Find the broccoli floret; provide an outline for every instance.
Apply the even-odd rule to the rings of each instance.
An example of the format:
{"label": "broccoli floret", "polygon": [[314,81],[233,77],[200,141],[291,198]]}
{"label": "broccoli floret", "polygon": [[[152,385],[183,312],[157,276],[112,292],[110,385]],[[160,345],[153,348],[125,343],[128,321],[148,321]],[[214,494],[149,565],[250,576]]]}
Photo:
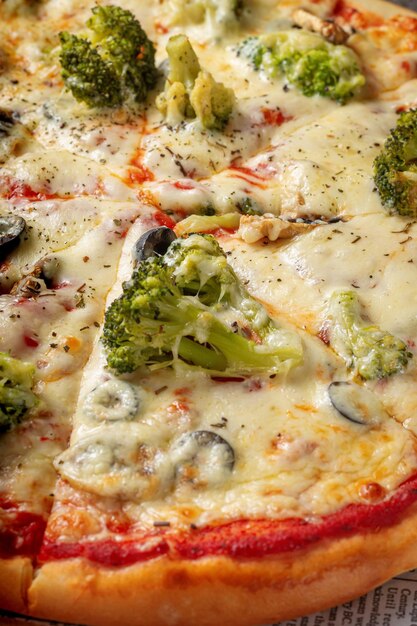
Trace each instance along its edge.
{"label": "broccoli floret", "polygon": [[[193,234],[186,238],[175,240],[170,246],[163,258],[164,264],[170,268],[176,284],[186,295],[198,296],[199,300],[209,306],[216,305],[225,300],[232,290],[240,288],[240,284],[224,253],[213,235]],[[255,301],[262,310],[266,317],[266,311]]]}
{"label": "broccoli floret", "polygon": [[243,0],[171,0],[170,5],[170,16],[172,24],[183,24],[190,23],[199,24],[205,22],[210,26],[213,33],[220,35],[237,24],[243,9]]}
{"label": "broccoli floret", "polygon": [[185,35],[177,35],[170,38],[167,44],[166,49],[169,61],[169,72],[167,79],[170,84],[181,83],[185,88],[187,92],[191,91],[195,83],[195,81],[201,69],[197,56],[188,39]]}
{"label": "broccoli floret", "polygon": [[23,419],[27,412],[37,404],[37,398],[32,391],[34,373],[35,369],[33,365],[11,357],[4,352],[0,352],[0,432],[4,432],[13,428]]}
{"label": "broccoli floret", "polygon": [[[173,242],[163,258],[163,262],[171,269],[176,283],[185,294],[195,296],[206,305],[218,308],[224,306],[229,307],[241,313],[243,317],[241,321],[243,333],[247,336],[253,333],[256,338],[266,339],[278,331],[264,307],[250,295],[227,261],[227,257],[214,237],[208,234],[194,234],[184,239],[178,239]],[[246,324],[250,325],[245,329]]]}
{"label": "broccoli floret", "polygon": [[405,343],[388,332],[381,330],[378,326],[366,323],[361,317],[359,300],[355,292],[348,290],[344,291],[337,291],[332,294],[329,304],[329,312],[331,320],[330,333],[330,343],[337,353],[346,361],[347,365],[363,378],[367,380],[383,378],[401,372],[412,357]]}
{"label": "broccoli floret", "polygon": [[176,125],[187,119],[197,118],[204,128],[221,130],[226,125],[234,106],[235,98],[233,90],[225,87],[222,83],[217,83],[209,73],[201,69],[198,59],[186,35],[178,35],[170,38],[167,46],[170,68],[165,87],[165,91],[159,95],[156,101],[157,107],[165,117],[169,125]]}
{"label": "broccoli floret", "polygon": [[82,39],[66,32],[61,32],[60,37],[62,45],[60,59],[62,67],[62,76],[66,85],[78,101],[83,101],[90,107],[113,107],[122,104],[123,99],[120,82],[114,69],[109,63],[102,59],[97,51],[88,40]]}
{"label": "broccoli floret", "polygon": [[256,71],[263,69],[263,60],[266,55],[272,51],[268,49],[266,44],[263,43],[263,39],[259,36],[250,36],[242,42],[239,45],[236,50],[238,57],[243,57],[250,61]]}
{"label": "broccoli floret", "polygon": [[89,107],[113,107],[121,104],[131,96],[138,102],[143,102],[146,98],[148,91],[154,87],[157,79],[157,71],[155,65],[155,48],[132,13],[117,6],[95,6],[92,11],[93,15],[86,23],[89,30],[88,37],[79,37],[66,32],[60,32],[62,76],[66,85],[70,89],[77,100],[85,102]]}
{"label": "broccoli floret", "polygon": [[232,89],[227,88],[221,83],[217,83],[213,78],[211,74],[205,71],[201,71],[197,77],[193,88],[190,94],[190,102],[195,112],[196,117],[199,119],[204,128],[215,129],[220,130],[224,128],[228,121],[233,109],[234,101],[234,93]]}
{"label": "broccoli floret", "polygon": [[261,305],[245,292],[214,238],[210,236],[193,235],[187,239],[173,242],[164,257],[152,257],[141,263],[130,280],[124,284],[122,296],[113,302],[106,312],[103,339],[107,352],[107,364],[119,373],[130,372],[143,365],[154,367],[169,366],[179,360],[209,371],[222,372],[226,375],[282,372],[300,363],[303,357],[299,338],[292,333],[277,329]]}
{"label": "broccoli floret", "polygon": [[374,162],[375,183],[379,192],[383,205],[388,208],[394,213],[413,217],[417,217],[417,108],[400,114],[397,124],[386,141],[381,152],[376,158]]}
{"label": "broccoli floret", "polygon": [[365,79],[360,70],[358,60],[354,52],[346,46],[331,44],[318,34],[302,30],[290,30],[246,39],[237,49],[237,54],[250,60],[255,69],[262,71],[271,78],[283,75],[289,83],[293,84],[306,96],[322,95],[343,104],[350,98],[354,96],[365,83]]}
{"label": "broccoli floret", "polygon": [[169,72],[165,86],[165,91],[160,94],[156,101],[156,106],[166,118],[169,124],[174,125],[178,124],[186,118],[195,118],[195,113],[190,102],[190,93],[194,87],[195,81],[201,69],[198,59],[187,37],[183,35],[170,37],[166,48],[169,60]]}
{"label": "broccoli floret", "polygon": [[262,211],[258,207],[257,202],[248,196],[246,196],[237,202],[236,205],[237,210],[242,214],[251,216],[256,215],[262,215]]}

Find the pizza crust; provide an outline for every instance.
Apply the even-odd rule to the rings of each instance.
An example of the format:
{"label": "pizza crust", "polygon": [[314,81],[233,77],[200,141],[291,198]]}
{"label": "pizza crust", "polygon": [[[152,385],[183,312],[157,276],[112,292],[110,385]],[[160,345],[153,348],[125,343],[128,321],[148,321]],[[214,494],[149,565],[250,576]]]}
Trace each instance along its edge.
{"label": "pizza crust", "polygon": [[0,605],[2,609],[18,612],[25,612],[27,604],[27,591],[32,581],[33,569],[31,559],[27,557],[17,557],[9,559],[0,559]]}
{"label": "pizza crust", "polygon": [[390,18],[396,15],[401,14],[410,15],[417,18],[417,13],[402,6],[387,2],[384,0],[367,0],[366,2],[359,0],[347,0],[347,4],[359,10],[378,14],[384,18]]}
{"label": "pizza crust", "polygon": [[46,563],[39,570],[29,591],[29,613],[34,616],[98,626],[193,626],[245,626],[293,618],[332,606],[367,592],[400,572],[417,566],[417,504],[410,508],[406,517],[396,526],[339,540],[323,541],[314,548],[257,560],[239,560],[226,557],[209,557],[194,561],[178,561],[163,557],[125,568],[109,569],[78,559]]}

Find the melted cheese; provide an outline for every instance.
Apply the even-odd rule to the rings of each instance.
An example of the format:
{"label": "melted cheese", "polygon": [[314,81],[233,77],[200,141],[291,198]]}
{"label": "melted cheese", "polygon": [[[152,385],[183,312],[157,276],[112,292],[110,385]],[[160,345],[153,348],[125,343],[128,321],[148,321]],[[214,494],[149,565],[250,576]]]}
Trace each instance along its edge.
{"label": "melted cheese", "polygon": [[[155,520],[166,519],[177,525],[246,517],[312,517],[333,512],[348,502],[361,502],[364,485],[377,482],[389,493],[416,468],[417,458],[414,436],[402,426],[392,406],[390,416],[378,424],[367,426],[352,423],[335,410],[330,401],[327,389],[332,380],[348,380],[350,376],[341,360],[315,334],[325,319],[325,301],[334,286],[350,286],[358,274],[365,281],[358,291],[372,314],[387,287],[378,292],[376,267],[382,267],[384,276],[391,270],[397,279],[396,293],[407,292],[399,272],[403,264],[392,251],[398,251],[400,233],[391,233],[403,224],[402,220],[383,216],[355,217],[348,222],[321,226],[284,244],[248,245],[231,236],[221,240],[236,271],[268,308],[279,324],[285,327],[298,327],[305,353],[304,364],[283,377],[249,379],[243,382],[220,383],[186,367],[149,374],[140,372],[124,377],[141,398],[135,413],[119,429],[87,418],[90,395],[113,376],[105,368],[105,356],[102,345],[98,343],[85,370],[69,450],[57,459],[56,466],[61,475],[72,484],[96,495],[117,497],[130,518],[152,525]],[[124,479],[116,491],[112,475],[120,466],[110,459],[126,440],[125,427],[131,432],[129,445],[133,445],[135,428],[139,429],[138,446],[149,445],[151,458],[157,455],[160,464],[149,471],[152,478],[144,492],[134,474],[135,463],[129,466],[133,483],[128,487]],[[235,461],[233,468],[221,458],[208,464],[195,453],[188,453],[199,462],[183,474],[183,458],[178,452],[187,440],[195,446],[194,434],[202,431],[217,434],[227,442],[219,452],[232,449]],[[417,312],[410,303],[395,323],[380,307],[376,322],[397,333],[409,336]],[[110,301],[119,295],[122,283],[131,273],[131,246],[143,230],[141,224],[132,228],[126,243],[116,284],[109,296]],[[97,465],[90,469],[88,483],[83,479],[81,459],[86,446],[103,446],[103,429],[112,428],[113,435],[105,450],[95,456]],[[376,279],[364,272],[364,260],[351,241],[359,236],[365,247],[369,238],[366,260]],[[377,225],[381,234],[377,242],[370,236]],[[142,440],[145,425],[152,437],[146,441]],[[374,384],[374,392],[381,396],[381,390]],[[383,400],[389,404],[389,396],[382,394]],[[135,480],[139,491],[133,493]],[[312,334],[303,331],[307,326]]]}
{"label": "melted cheese", "polygon": [[[92,161],[65,151],[50,151],[46,152],[36,152],[14,159],[12,163],[2,169],[0,181],[0,195],[7,196],[11,185],[18,189],[19,185],[26,185],[36,193],[67,198],[85,195],[94,196],[103,196],[118,200],[133,199],[134,197],[129,188],[120,180],[109,173],[106,169]],[[76,178],[73,173],[77,172]]]}
{"label": "melted cheese", "polygon": [[351,218],[347,221],[315,226],[311,231],[284,242],[248,245],[235,238],[230,238],[223,244],[231,253],[228,258],[243,280],[252,285],[257,296],[291,318],[300,327],[306,327],[313,333],[317,333],[325,321],[326,300],[332,291],[339,288],[354,288],[366,308],[367,315],[375,323],[383,328],[412,342],[417,341],[417,300],[410,291],[410,287],[417,278],[417,268],[414,262],[417,228],[402,218],[379,214]]}
{"label": "melted cheese", "polygon": [[24,207],[21,213],[28,219],[29,235],[27,242],[17,248],[4,272],[2,279],[3,287],[15,281],[21,272],[29,272],[40,256],[53,252],[58,265],[50,288],[44,288],[38,296],[27,298],[17,294],[0,294],[0,349],[36,365],[36,384],[34,390],[40,401],[30,418],[13,431],[0,438],[0,491],[33,511],[42,513],[50,507],[56,479],[52,461],[66,446],[71,430],[71,419],[77,397],[82,369],[88,358],[102,318],[105,298],[115,279],[125,231],[140,213],[149,227],[154,225],[148,211],[136,203],[110,203],[82,199],[65,202],[46,202]]}
{"label": "melted cheese", "polygon": [[[389,418],[368,427],[350,422],[333,408],[327,391],[330,381],[351,379],[343,361],[317,336],[326,321],[326,301],[334,288],[355,287],[369,319],[413,345],[417,342],[417,304],[414,297],[416,227],[399,218],[387,216],[374,189],[372,163],[395,120],[397,109],[416,104],[415,49],[400,50],[375,31],[361,32],[349,40],[361,56],[370,81],[368,100],[354,101],[343,107],[325,98],[306,98],[294,89],[284,90],[282,80],[268,81],[235,55],[234,44],[245,36],[289,27],[296,0],[249,2],[240,27],[228,29],[221,40],[208,19],[194,24],[186,14],[173,25],[171,0],[151,4],[124,0],[156,42],[158,63],[164,63],[166,41],[172,33],[187,32],[205,68],[237,93],[238,104],[224,135],[205,132],[194,121],[173,129],[166,126],[153,104],[153,93],[146,107],[109,112],[90,111],[65,92],[60,74],[57,33],[64,29],[80,33],[94,3],[81,0],[48,0],[35,9],[37,19],[16,0],[8,0],[8,18],[0,27],[2,38],[0,105],[19,118],[19,137],[12,134],[0,144],[2,215],[13,213],[25,217],[28,227],[23,241],[0,268],[1,287],[0,348],[36,364],[36,390],[42,402],[30,420],[0,439],[0,491],[42,514],[51,506],[56,475],[51,461],[82,498],[107,510],[121,509],[128,518],[150,526],[160,519],[183,525],[244,517],[316,517],[364,499],[363,486],[377,482],[388,494],[416,470],[415,419],[417,408],[414,359],[405,373],[386,381],[366,384],[385,405]],[[232,266],[281,327],[297,332],[304,346],[305,363],[285,376],[221,383],[188,368],[131,374],[123,378],[138,401],[119,421],[94,416],[92,394],[114,378],[105,367],[105,355],[96,335],[110,287],[109,302],[120,294],[122,281],[131,276],[131,247],[140,234],[157,223],[150,218],[155,206],[180,215],[214,208],[219,213],[235,209],[249,198],[257,210],[287,217],[344,217],[346,221],[312,228],[287,241],[243,243],[236,235],[220,238]],[[9,292],[12,284],[28,274],[44,255],[54,255],[59,263],[55,279],[35,298],[23,299]],[[302,5],[323,17],[332,16],[335,0],[310,1]],[[137,203],[138,192],[151,206]],[[73,525],[62,534],[80,533]],[[119,256],[124,242],[123,258],[117,274]],[[58,518],[62,500],[55,499]],[[76,408],[82,369],[83,379]]]}

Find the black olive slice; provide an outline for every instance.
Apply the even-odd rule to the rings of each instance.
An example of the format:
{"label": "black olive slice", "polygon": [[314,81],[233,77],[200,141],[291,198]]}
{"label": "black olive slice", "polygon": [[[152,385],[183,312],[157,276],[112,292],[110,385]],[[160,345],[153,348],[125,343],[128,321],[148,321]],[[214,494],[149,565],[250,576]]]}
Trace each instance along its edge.
{"label": "black olive slice", "polygon": [[341,381],[330,383],[328,390],[330,400],[333,406],[342,416],[355,423],[368,426],[380,424],[387,416],[384,407],[376,395],[366,388],[351,382]]}
{"label": "black olive slice", "polygon": [[139,239],[134,246],[132,251],[134,262],[136,264],[152,256],[163,256],[166,252],[169,246],[176,238],[176,236],[173,230],[165,226],[160,226],[146,231]]}
{"label": "black olive slice", "polygon": [[216,486],[227,479],[235,464],[235,454],[231,445],[220,435],[211,431],[201,430],[188,433],[182,437],[174,446],[172,457],[176,468],[177,480],[191,483],[195,485]]}
{"label": "black olive slice", "polygon": [[131,420],[135,418],[139,410],[140,404],[136,389],[129,382],[118,379],[110,379],[95,387],[87,396],[84,403],[84,413],[87,417],[97,421],[110,422],[121,420]]}
{"label": "black olive slice", "polygon": [[144,426],[140,427],[130,424],[116,422],[91,430],[89,434],[82,437],[54,460],[55,469],[70,483],[86,491],[101,496],[139,502],[160,498],[171,483],[173,475],[173,468],[170,460],[157,445],[149,442],[151,437],[149,427]]}
{"label": "black olive slice", "polygon": [[8,111],[4,109],[0,109],[0,137],[8,136],[11,130],[16,122],[13,112]]}
{"label": "black olive slice", "polygon": [[25,220],[21,217],[17,216],[7,216],[1,217],[0,215],[0,257],[4,258],[11,250],[13,246],[17,244],[19,236],[20,236],[25,228],[26,224]]}

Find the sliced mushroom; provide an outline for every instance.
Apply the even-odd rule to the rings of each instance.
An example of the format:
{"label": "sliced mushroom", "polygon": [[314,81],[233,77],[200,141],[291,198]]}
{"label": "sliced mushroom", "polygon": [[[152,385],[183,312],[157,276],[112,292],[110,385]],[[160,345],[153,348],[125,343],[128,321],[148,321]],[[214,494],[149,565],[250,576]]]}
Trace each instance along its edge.
{"label": "sliced mushroom", "polygon": [[134,246],[132,252],[133,258],[135,265],[152,256],[163,256],[172,242],[177,238],[173,230],[165,226],[161,226],[147,231],[141,236]]}
{"label": "sliced mushroom", "polygon": [[172,454],[172,459],[176,468],[177,481],[191,483],[195,486],[204,486],[213,487],[228,479],[233,469],[235,461],[234,451],[230,444],[221,436],[211,431],[200,430],[185,434],[174,446]]}
{"label": "sliced mushroom", "polygon": [[48,257],[50,256],[42,258],[29,268],[26,267],[23,273],[25,275],[19,281],[15,283],[10,291],[11,294],[18,294],[26,298],[34,297],[41,292],[52,287],[53,280],[59,267],[59,262],[57,257]]}
{"label": "sliced mushroom", "polygon": [[333,406],[342,416],[355,423],[363,425],[373,426],[381,423],[388,418],[388,416],[380,400],[376,395],[366,388],[351,382],[342,381],[338,381],[330,384],[328,388],[328,392],[330,400]]}
{"label": "sliced mushroom", "polygon": [[237,233],[240,238],[247,243],[251,244],[266,238],[270,241],[275,241],[279,239],[288,239],[302,233],[308,232],[318,224],[314,223],[307,224],[303,222],[290,222],[274,215],[266,214],[262,216],[242,216],[240,219],[240,225]]}
{"label": "sliced mushroom", "polygon": [[139,399],[135,388],[128,382],[121,380],[111,379],[100,384],[87,395],[83,407],[85,416],[93,420],[102,421],[133,420],[136,416],[139,409]]}
{"label": "sliced mushroom", "polygon": [[1,217],[0,215],[0,258],[2,259],[10,253],[14,246],[18,244],[19,238],[26,226],[26,222],[22,217],[16,216],[7,216]]}
{"label": "sliced mushroom", "polygon": [[54,256],[46,256],[39,260],[34,266],[33,270],[33,274],[37,276],[42,278],[46,283],[49,287],[49,284],[55,277],[58,271],[60,264],[59,259]]}
{"label": "sliced mushroom", "polygon": [[329,42],[335,44],[344,44],[350,36],[341,26],[331,20],[324,20],[309,12],[302,9],[298,9],[292,15],[294,23],[302,28],[318,33]]}
{"label": "sliced mushroom", "polygon": [[151,443],[154,436],[146,427],[139,429],[126,428],[119,424],[112,424],[94,430],[91,434],[70,447],[55,459],[54,464],[61,476],[76,487],[101,496],[137,502],[161,497],[172,482],[174,472],[171,461],[158,445]]}
{"label": "sliced mushroom", "polygon": [[16,154],[24,143],[31,140],[31,135],[29,131],[19,120],[19,113],[0,108],[0,163],[5,163],[11,154]]}
{"label": "sliced mushroom", "polygon": [[37,261],[31,266],[25,269],[24,274],[26,277],[31,276],[35,278],[39,278],[43,280],[48,288],[52,287],[53,279],[55,279],[60,266],[60,263],[58,258],[54,256],[45,256]]}
{"label": "sliced mushroom", "polygon": [[24,298],[33,298],[40,294],[44,290],[47,288],[43,280],[36,278],[32,276],[26,276],[13,285],[10,294],[17,294]]}

